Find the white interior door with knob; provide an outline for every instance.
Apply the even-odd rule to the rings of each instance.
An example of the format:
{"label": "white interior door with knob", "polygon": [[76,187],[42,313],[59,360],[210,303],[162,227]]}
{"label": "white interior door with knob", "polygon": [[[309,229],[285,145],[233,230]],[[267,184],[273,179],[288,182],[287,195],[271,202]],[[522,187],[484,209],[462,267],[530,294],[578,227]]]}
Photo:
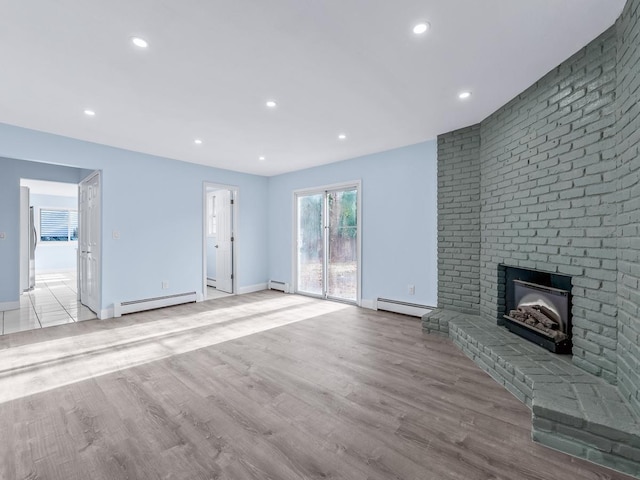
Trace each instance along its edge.
{"label": "white interior door with knob", "polygon": [[78,238],[79,248],[79,262],[78,289],[80,302],[96,313],[99,313],[100,305],[101,279],[100,267],[101,255],[101,227],[100,223],[101,213],[101,177],[100,172],[95,172],[79,184],[79,234]]}
{"label": "white interior door with knob", "polygon": [[233,242],[232,219],[232,211],[233,205],[231,191],[227,190],[220,190],[216,192],[216,199],[215,204],[217,223],[216,266],[216,289],[223,292],[229,293],[233,293]]}

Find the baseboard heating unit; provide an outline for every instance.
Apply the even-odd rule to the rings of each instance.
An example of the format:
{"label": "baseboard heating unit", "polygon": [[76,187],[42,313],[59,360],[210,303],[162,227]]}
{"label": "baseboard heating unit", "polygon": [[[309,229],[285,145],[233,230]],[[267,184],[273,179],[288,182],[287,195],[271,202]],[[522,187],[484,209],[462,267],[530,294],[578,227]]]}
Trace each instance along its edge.
{"label": "baseboard heating unit", "polygon": [[268,284],[268,288],[271,290],[276,290],[281,291],[285,293],[289,293],[289,285],[288,283],[272,280],[270,280]]}
{"label": "baseboard heating unit", "polygon": [[425,314],[431,312],[435,307],[411,303],[389,299],[383,298],[377,298],[377,310],[381,310],[413,316],[420,317]]}
{"label": "baseboard heating unit", "polygon": [[185,293],[165,296],[124,302],[114,304],[114,317],[120,317],[121,315],[159,308],[194,302],[196,301],[196,292]]}

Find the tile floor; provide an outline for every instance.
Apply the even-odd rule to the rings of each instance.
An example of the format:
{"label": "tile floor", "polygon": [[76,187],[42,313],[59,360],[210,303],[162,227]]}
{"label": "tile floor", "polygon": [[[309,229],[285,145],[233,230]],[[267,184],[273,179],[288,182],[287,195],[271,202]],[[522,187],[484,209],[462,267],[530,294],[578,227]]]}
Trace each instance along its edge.
{"label": "tile floor", "polygon": [[0,334],[7,334],[25,330],[29,330],[96,318],[96,314],[77,301],[77,285],[76,272],[70,272],[42,274],[36,276],[36,287],[31,291],[23,294],[20,299],[20,309],[0,312]]}

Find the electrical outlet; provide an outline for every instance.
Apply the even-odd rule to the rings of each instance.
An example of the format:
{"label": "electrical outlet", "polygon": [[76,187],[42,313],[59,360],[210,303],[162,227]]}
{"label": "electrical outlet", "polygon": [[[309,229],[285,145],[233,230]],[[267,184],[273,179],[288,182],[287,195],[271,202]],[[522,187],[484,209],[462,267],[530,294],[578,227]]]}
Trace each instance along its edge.
{"label": "electrical outlet", "polygon": [[415,293],[415,285],[408,285],[408,292],[410,295],[414,295]]}
{"label": "electrical outlet", "polygon": [[0,232],[0,240],[4,240],[6,237],[6,233],[4,232]]}
{"label": "electrical outlet", "polygon": [[168,289],[169,287],[169,282],[167,281],[163,281],[162,284],[162,289]]}
{"label": "electrical outlet", "polygon": [[117,230],[113,230],[112,233],[112,237],[115,241],[116,240],[120,239],[120,232]]}

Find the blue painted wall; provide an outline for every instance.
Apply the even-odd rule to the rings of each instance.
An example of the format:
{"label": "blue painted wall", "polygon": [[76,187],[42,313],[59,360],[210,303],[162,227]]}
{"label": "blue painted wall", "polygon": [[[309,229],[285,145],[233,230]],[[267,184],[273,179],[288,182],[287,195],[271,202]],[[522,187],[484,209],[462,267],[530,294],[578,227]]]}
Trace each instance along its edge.
{"label": "blue painted wall", "polygon": [[[39,235],[35,253],[35,268],[36,274],[42,273],[75,270],[77,270],[77,241],[65,242],[41,242]],[[40,236],[40,210],[50,208],[56,209],[60,208],[77,210],[78,206],[78,202],[77,197],[70,197],[51,195],[32,194],[30,196],[30,203],[34,208],[34,215],[36,226],[36,231]]]}
{"label": "blue painted wall", "polygon": [[[103,183],[102,200],[103,209],[102,224],[103,234],[102,309],[108,309],[115,302],[202,290],[203,266],[203,181],[239,186],[239,224],[237,235],[239,258],[237,269],[239,289],[267,282],[267,246],[265,240],[267,229],[267,178],[212,168],[81,141],[0,123],[0,157],[42,162],[26,167],[30,162],[0,160],[0,232],[7,232],[7,239],[0,242],[0,303],[16,301],[18,297],[19,269],[18,265],[19,177],[77,183],[88,170],[101,170]],[[73,166],[71,178],[58,167],[46,164]],[[112,238],[112,230],[119,230],[121,239]],[[169,281],[169,289],[161,290],[163,280]]]}
{"label": "blue painted wall", "polygon": [[[269,279],[292,283],[293,219],[293,194],[295,190],[358,180],[362,182],[362,298],[369,301],[381,297],[435,306],[437,302],[437,144],[435,140],[424,143],[269,178]],[[408,284],[415,284],[415,295],[408,295]]]}
{"label": "blue painted wall", "polygon": [[[269,278],[292,283],[293,190],[356,180],[362,180],[362,299],[367,300],[383,297],[431,305],[436,305],[437,178],[435,141],[420,144],[269,178],[217,169],[85,142],[8,125],[0,124],[0,232],[6,232],[6,240],[0,240],[0,303],[18,301],[19,266],[18,262],[19,178],[26,178],[77,183],[94,169],[102,170],[103,286],[102,309],[109,309],[115,302],[202,290],[203,182],[238,186],[240,211],[237,234],[239,254],[237,268],[239,289],[265,283]],[[408,295],[407,284],[415,284],[416,295]],[[112,230],[120,231],[120,240],[112,239]],[[169,289],[160,289],[164,280],[169,281]]]}

